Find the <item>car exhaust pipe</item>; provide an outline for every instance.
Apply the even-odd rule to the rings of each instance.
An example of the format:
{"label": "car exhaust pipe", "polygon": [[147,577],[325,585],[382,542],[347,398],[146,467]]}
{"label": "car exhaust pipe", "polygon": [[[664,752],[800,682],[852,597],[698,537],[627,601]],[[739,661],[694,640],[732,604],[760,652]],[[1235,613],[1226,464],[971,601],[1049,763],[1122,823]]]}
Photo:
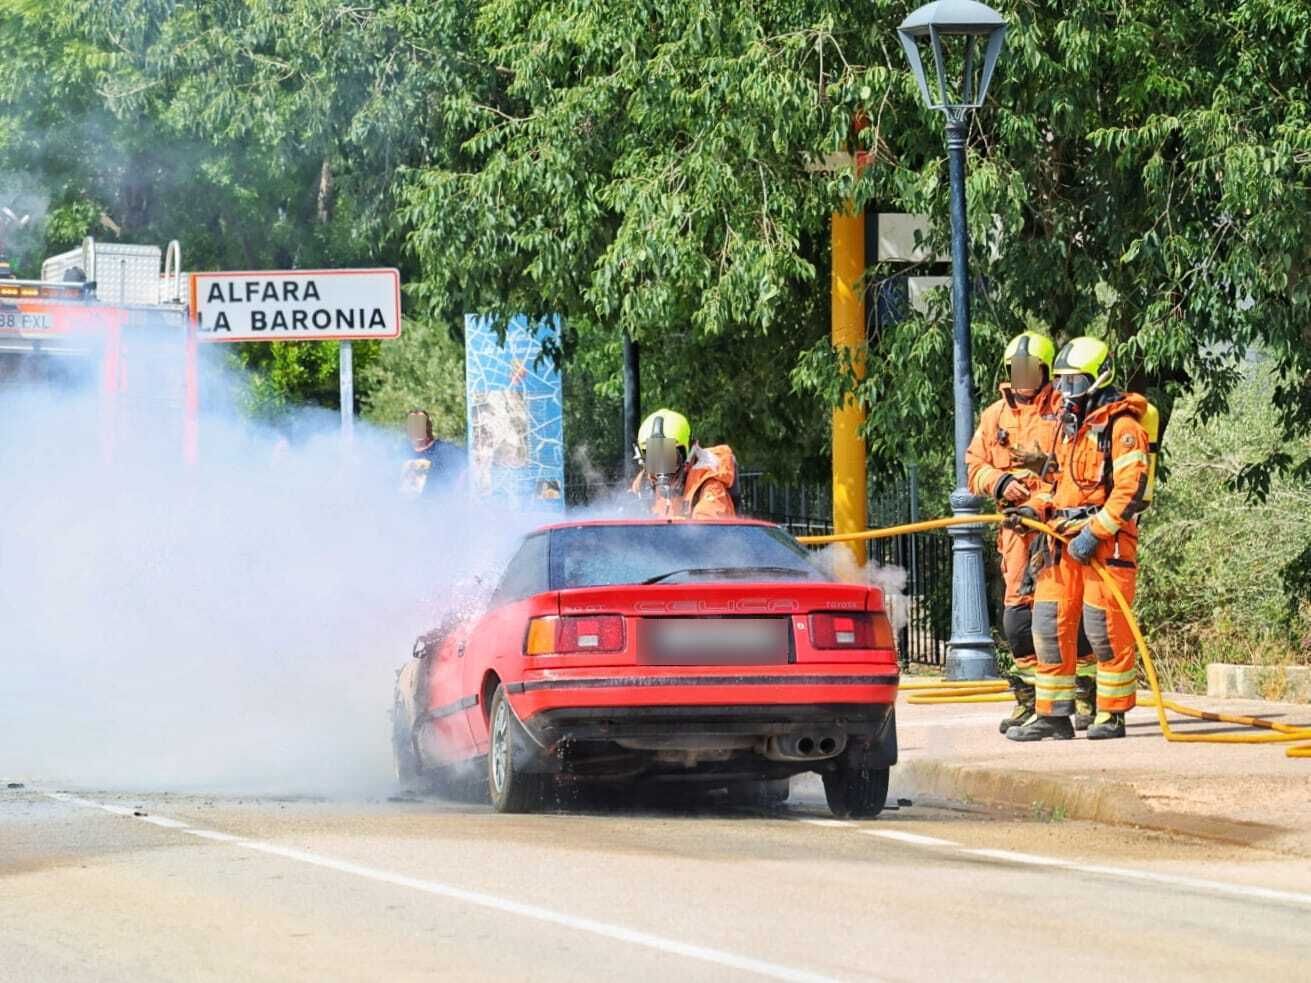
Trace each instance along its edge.
{"label": "car exhaust pipe", "polygon": [[820,760],[836,756],[844,750],[847,742],[847,736],[839,732],[823,732],[775,736],[768,739],[763,754],[768,760],[783,761],[797,761]]}

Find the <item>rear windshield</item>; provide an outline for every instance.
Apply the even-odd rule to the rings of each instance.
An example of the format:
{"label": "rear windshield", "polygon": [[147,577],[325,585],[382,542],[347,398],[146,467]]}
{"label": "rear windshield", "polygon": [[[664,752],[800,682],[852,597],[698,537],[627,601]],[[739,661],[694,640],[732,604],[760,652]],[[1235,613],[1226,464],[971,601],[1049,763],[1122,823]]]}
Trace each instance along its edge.
{"label": "rear windshield", "polygon": [[649,525],[590,525],[552,530],[550,546],[550,570],[551,590],[623,584],[756,580],[826,580],[813,563],[808,552],[784,532],[773,527],[729,524],[673,524]]}

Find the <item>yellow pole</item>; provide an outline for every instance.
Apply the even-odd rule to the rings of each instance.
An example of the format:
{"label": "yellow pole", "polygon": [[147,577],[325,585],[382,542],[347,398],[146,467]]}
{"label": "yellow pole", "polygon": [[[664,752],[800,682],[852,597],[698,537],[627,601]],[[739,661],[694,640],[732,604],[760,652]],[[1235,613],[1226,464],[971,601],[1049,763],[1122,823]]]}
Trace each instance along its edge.
{"label": "yellow pole", "polygon": [[[865,214],[849,206],[849,210],[832,214],[831,338],[840,358],[845,350],[849,354],[858,379],[863,379],[865,372],[866,319],[862,278],[865,271]],[[832,476],[834,529],[837,534],[859,533],[867,529],[866,445],[861,433],[865,420],[865,410],[849,396],[844,405],[832,413]],[[864,566],[867,558],[866,540],[848,542],[857,563]]]}

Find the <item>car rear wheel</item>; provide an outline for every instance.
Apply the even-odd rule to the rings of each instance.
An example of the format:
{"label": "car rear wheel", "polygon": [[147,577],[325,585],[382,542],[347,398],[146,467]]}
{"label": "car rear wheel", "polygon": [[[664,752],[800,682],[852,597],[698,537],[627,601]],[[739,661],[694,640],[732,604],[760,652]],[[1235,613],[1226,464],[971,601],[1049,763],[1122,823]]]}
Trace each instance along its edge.
{"label": "car rear wheel", "polygon": [[392,713],[392,743],[394,770],[396,781],[402,785],[410,785],[419,777],[420,767],[412,733],[404,724],[404,709],[399,702],[394,705]]}
{"label": "car rear wheel", "polygon": [[498,812],[509,813],[531,812],[541,806],[546,781],[543,775],[525,771],[528,738],[512,709],[502,687],[498,686],[493,696],[490,707],[490,745],[488,755],[488,791],[493,806]]}
{"label": "car rear wheel", "polygon": [[845,752],[838,760],[838,766],[835,771],[823,773],[822,778],[827,802],[834,816],[841,818],[873,818],[882,811],[886,803],[889,785],[890,767],[872,768],[866,766],[858,759]]}

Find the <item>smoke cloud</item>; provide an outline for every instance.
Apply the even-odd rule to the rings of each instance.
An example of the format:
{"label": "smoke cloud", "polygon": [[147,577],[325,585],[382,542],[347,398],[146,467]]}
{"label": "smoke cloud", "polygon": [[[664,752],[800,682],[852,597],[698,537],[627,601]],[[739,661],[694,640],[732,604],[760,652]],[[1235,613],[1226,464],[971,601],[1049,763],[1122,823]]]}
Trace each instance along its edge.
{"label": "smoke cloud", "polygon": [[882,565],[870,559],[863,567],[857,564],[849,548],[844,544],[830,544],[819,552],[818,560],[822,568],[837,579],[853,583],[865,583],[882,591],[885,609],[894,630],[898,632],[907,626],[909,619],[909,600],[905,593],[908,577],[906,569],[895,565]]}
{"label": "smoke cloud", "polygon": [[99,396],[49,388],[0,386],[0,547],[0,775],[7,779],[126,788],[345,793],[374,793],[391,787],[389,712],[395,671],[409,656],[414,638],[480,584],[536,516],[481,513],[460,493],[407,501],[399,493],[403,452],[400,437],[357,424],[354,443],[345,448],[335,432],[335,414],[302,417],[296,429],[310,434],[295,445],[230,413],[202,419],[200,462],[184,466],[177,415],[149,402],[109,410]]}

